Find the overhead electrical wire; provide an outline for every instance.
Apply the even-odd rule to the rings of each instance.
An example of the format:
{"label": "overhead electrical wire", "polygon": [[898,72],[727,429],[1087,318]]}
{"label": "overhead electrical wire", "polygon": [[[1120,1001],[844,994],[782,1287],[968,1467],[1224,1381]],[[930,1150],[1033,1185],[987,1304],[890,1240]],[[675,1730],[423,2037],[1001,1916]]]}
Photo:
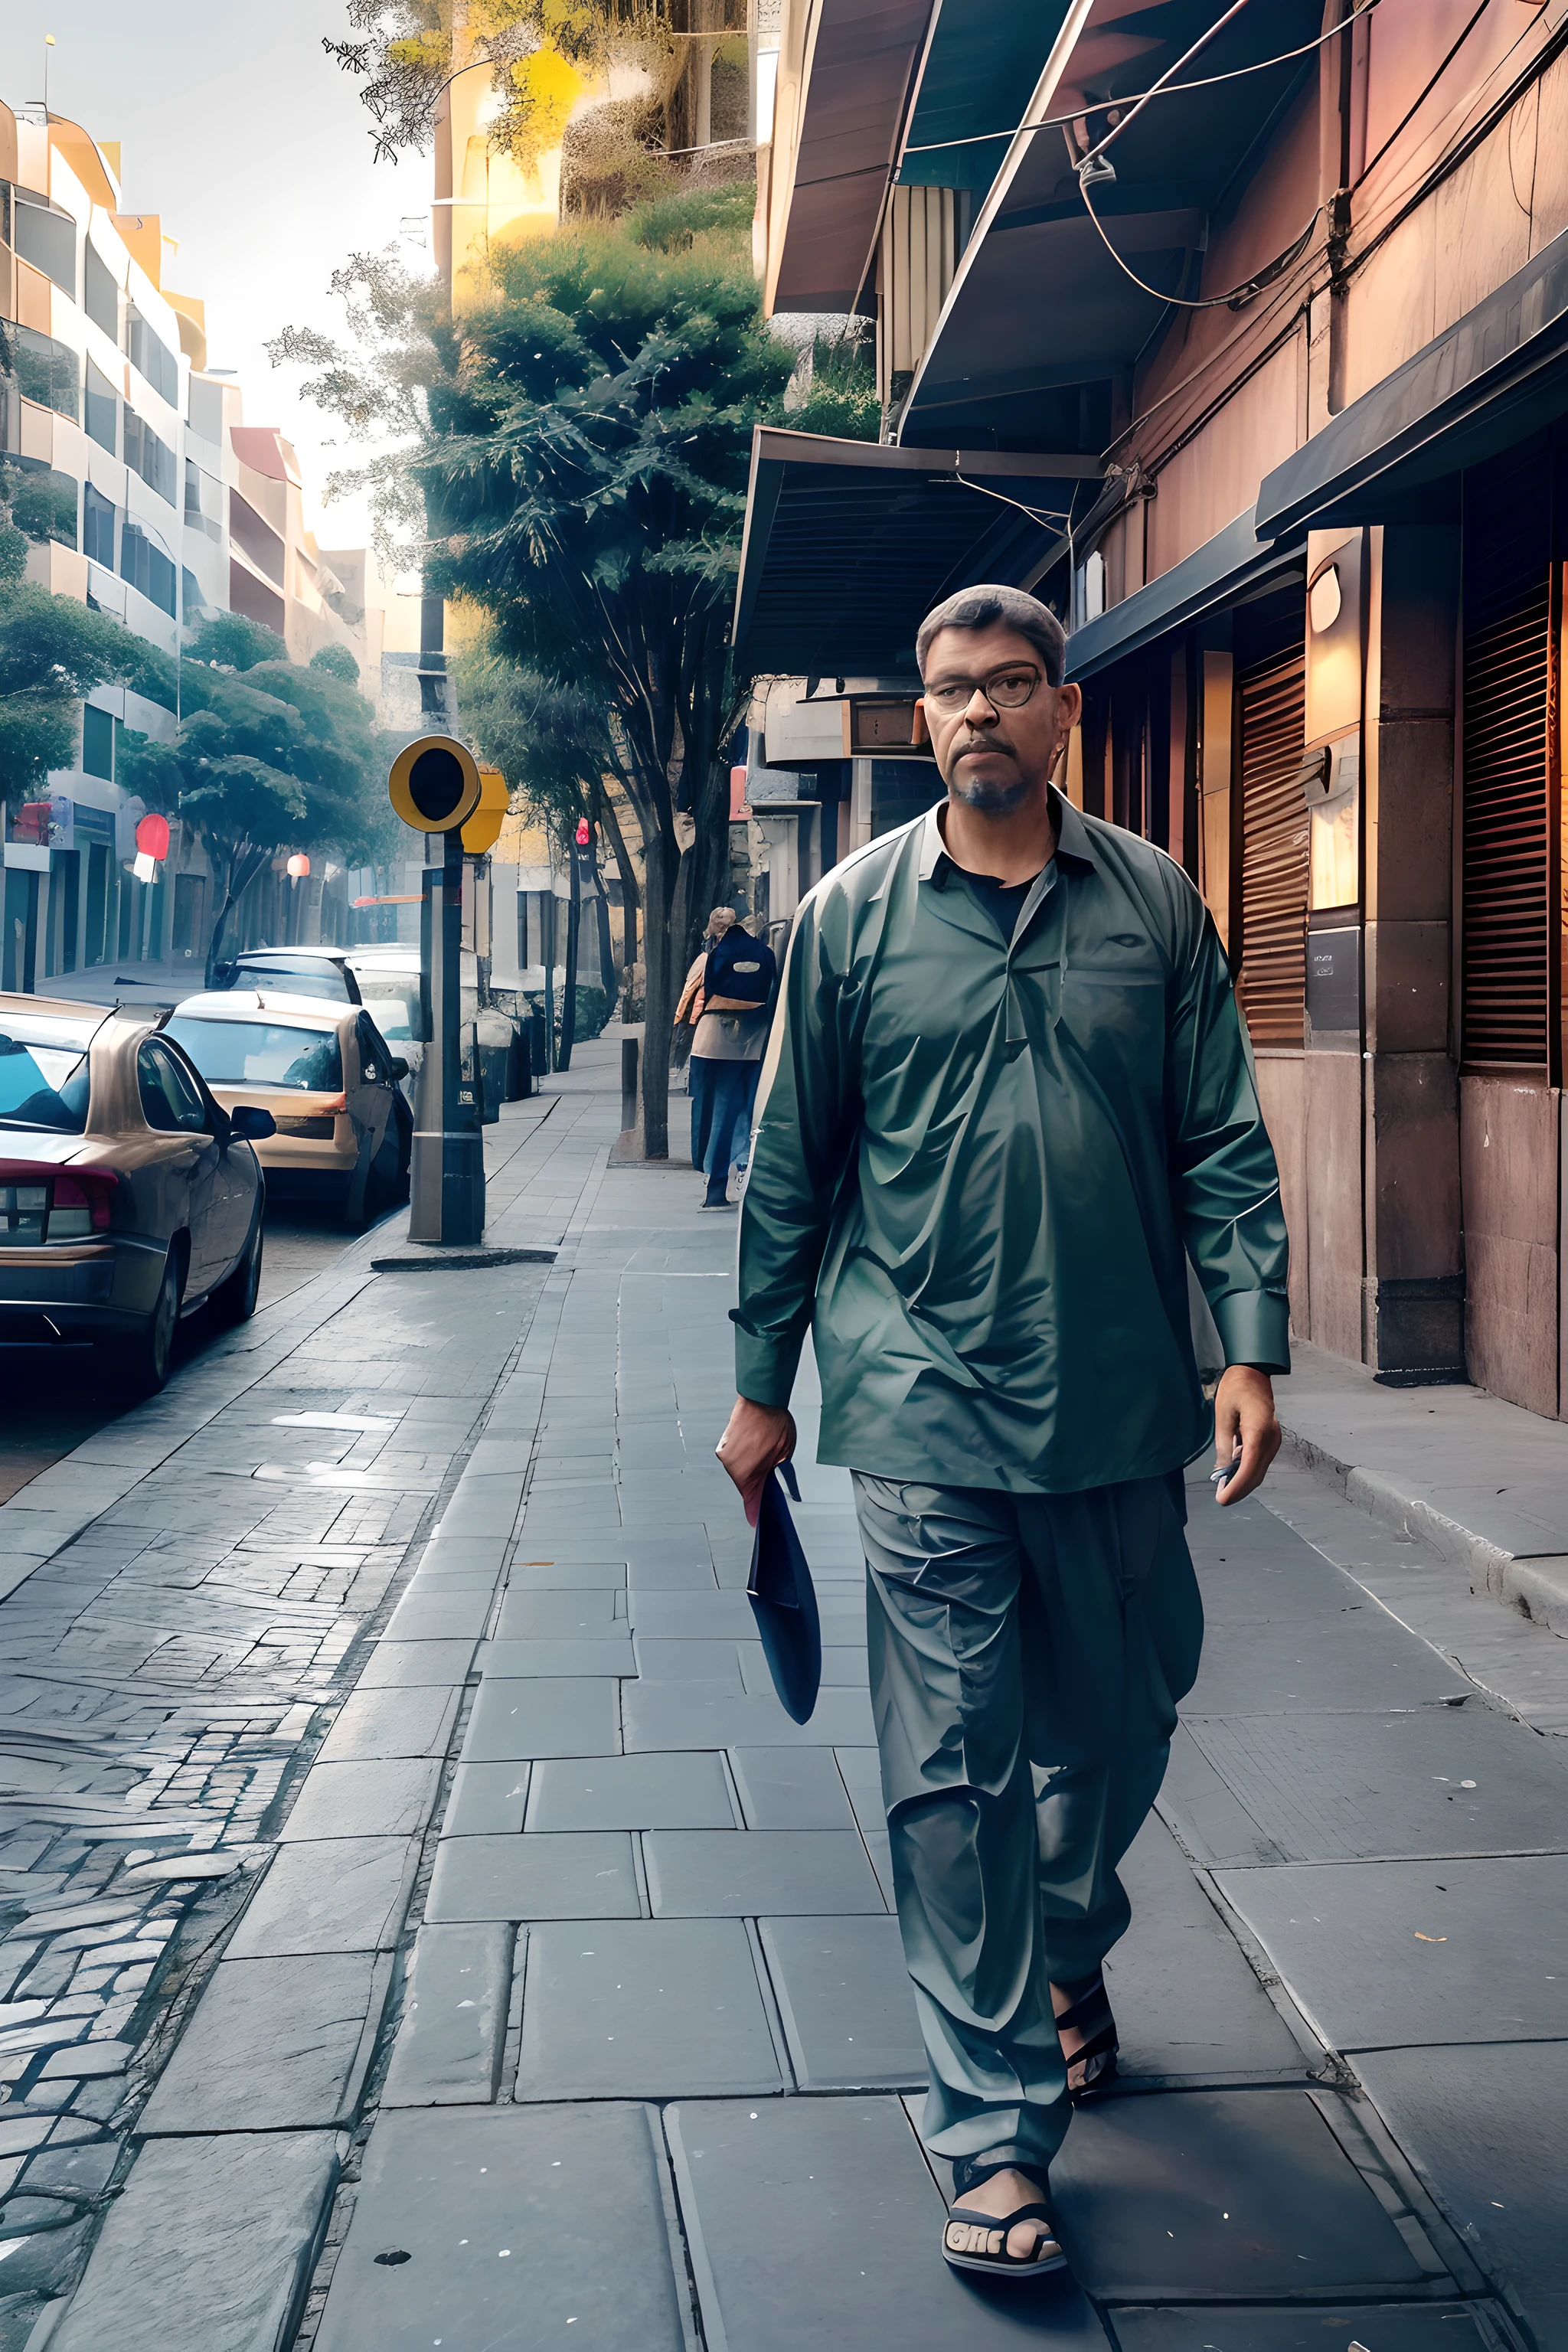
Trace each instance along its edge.
{"label": "overhead electrical wire", "polygon": [[[976,134],[904,148],[903,155],[942,152],[951,148],[1005,141],[1052,128],[1064,128],[1110,106],[1126,106],[1130,110],[1124,121],[1155,96],[1174,96],[1215,87],[1258,73],[1314,52],[1381,5],[1381,0],[1360,0],[1342,24],[1297,48],[1217,74],[1179,84],[1171,84],[1167,74],[1147,91],[1079,106],[1070,111],[988,133]],[[1173,73],[1212,38],[1236,11],[1234,7],[1168,70]]]}

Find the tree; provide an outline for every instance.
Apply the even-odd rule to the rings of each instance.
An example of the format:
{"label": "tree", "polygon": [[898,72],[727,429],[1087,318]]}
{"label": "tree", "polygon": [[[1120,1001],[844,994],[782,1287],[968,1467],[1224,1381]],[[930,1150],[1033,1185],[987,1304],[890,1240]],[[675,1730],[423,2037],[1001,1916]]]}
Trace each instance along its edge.
{"label": "tree", "polygon": [[45,796],[50,772],[74,766],[80,737],[79,703],[97,688],[110,683],[129,685],[145,697],[174,708],[174,663],[117,622],[64,596],[57,596],[25,577],[28,538],[14,524],[7,493],[18,478],[11,468],[0,472],[0,798],[14,803]]}
{"label": "tree", "polygon": [[237,614],[212,615],[195,632],[182,669],[182,720],[172,746],[132,733],[121,748],[121,774],[142,798],[179,811],[202,837],[221,891],[207,958],[209,981],[231,910],[245,890],[285,845],[339,847],[353,857],[376,829],[375,791],[382,751],[370,705],[331,668],[292,665],[274,634]]}

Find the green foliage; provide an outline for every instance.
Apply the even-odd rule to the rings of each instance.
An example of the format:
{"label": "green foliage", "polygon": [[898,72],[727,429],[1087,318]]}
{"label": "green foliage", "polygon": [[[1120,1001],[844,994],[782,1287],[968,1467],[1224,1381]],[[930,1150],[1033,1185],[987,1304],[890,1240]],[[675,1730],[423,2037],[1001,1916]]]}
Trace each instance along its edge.
{"label": "green foliage", "polygon": [[244,672],[262,663],[287,661],[287,651],[283,639],[269,628],[236,612],[207,614],[194,633],[187,646],[188,658],[204,665]]}
{"label": "green foliage", "polygon": [[72,478],[46,467],[0,467],[0,495],[8,502],[13,525],[31,541],[42,544],[51,541],[74,549],[78,546],[78,485]]}
{"label": "green foliage", "polygon": [[756,194],[754,183],[748,179],[673,193],[636,206],[626,215],[623,232],[636,243],[656,251],[669,254],[689,250],[698,238],[718,235],[729,240],[743,237],[749,242]]}
{"label": "green foliage", "polygon": [[835,337],[817,336],[813,348],[810,382],[803,401],[788,414],[787,421],[792,429],[835,437],[878,441],[881,425],[881,404],[877,392],[873,339],[847,334]]}
{"label": "green foliage", "polygon": [[161,657],[116,621],[65,596],[56,596],[25,577],[27,541],[11,520],[9,507],[0,500],[0,798],[15,801],[41,797],[47,791],[48,772],[73,765],[79,739],[80,701],[96,688],[121,682],[144,691],[143,680],[159,680]]}
{"label": "green foliage", "polygon": [[310,666],[312,669],[325,672],[351,687],[358,687],[360,676],[359,666],[347,647],[333,643],[321,646],[311,656]]}

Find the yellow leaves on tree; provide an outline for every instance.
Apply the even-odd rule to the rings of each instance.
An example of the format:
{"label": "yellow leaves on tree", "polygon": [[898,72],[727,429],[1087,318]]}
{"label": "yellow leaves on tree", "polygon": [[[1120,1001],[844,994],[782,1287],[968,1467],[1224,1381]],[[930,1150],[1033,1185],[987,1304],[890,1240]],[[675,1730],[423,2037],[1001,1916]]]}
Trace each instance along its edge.
{"label": "yellow leaves on tree", "polygon": [[531,167],[541,155],[562,144],[574,105],[588,86],[582,73],[552,46],[542,45],[527,57],[511,64],[510,79],[515,94],[506,112],[505,130],[513,159],[525,169]]}

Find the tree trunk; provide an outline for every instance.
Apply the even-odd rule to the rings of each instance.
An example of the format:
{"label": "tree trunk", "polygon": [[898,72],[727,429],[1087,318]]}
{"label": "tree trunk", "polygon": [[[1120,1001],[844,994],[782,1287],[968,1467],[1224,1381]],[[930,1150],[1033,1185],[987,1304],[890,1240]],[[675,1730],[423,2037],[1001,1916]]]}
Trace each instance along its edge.
{"label": "tree trunk", "polygon": [[647,919],[643,946],[646,976],[645,1019],[641,1064],[645,1156],[652,1160],[668,1158],[668,1068],[674,1010],[679,992],[674,969],[677,947],[672,921],[679,855],[672,833],[659,833],[645,844]]}
{"label": "tree trunk", "polygon": [[569,848],[569,896],[563,989],[563,1003],[557,1069],[567,1071],[575,1038],[576,995],[581,913],[579,881],[579,854],[574,845]]}

